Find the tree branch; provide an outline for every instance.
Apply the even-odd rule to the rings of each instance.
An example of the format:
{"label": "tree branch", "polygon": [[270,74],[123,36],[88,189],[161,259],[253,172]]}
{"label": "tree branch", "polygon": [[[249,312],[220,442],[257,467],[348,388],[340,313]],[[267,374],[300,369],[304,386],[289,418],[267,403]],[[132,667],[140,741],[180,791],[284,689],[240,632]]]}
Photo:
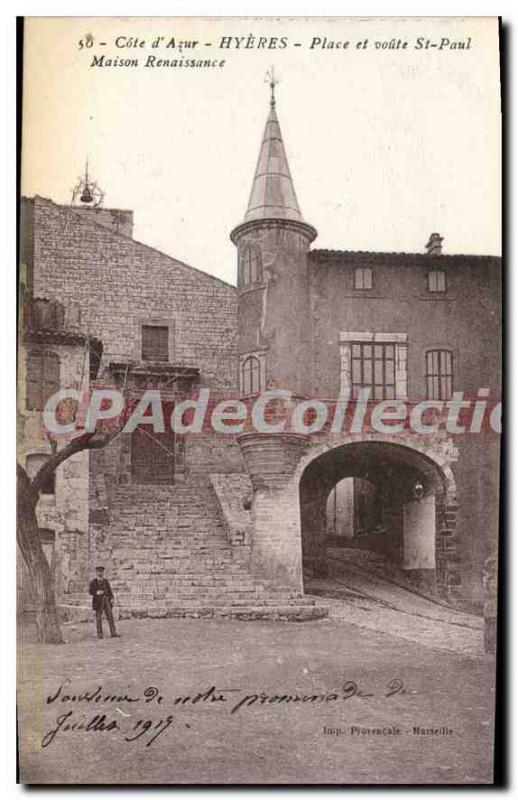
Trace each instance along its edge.
{"label": "tree branch", "polygon": [[33,490],[39,493],[46,480],[51,477],[59,465],[75,454],[86,450],[101,449],[110,443],[124,428],[130,412],[130,404],[126,403],[123,413],[119,417],[117,427],[112,431],[102,434],[97,431],[91,432],[85,432],[73,439],[64,447],[61,450],[57,450],[57,442],[49,439],[51,446],[52,454],[40,468],[30,482]]}
{"label": "tree branch", "polygon": [[122,431],[121,427],[115,430],[102,436],[97,435],[97,437],[95,432],[86,432],[77,437],[70,442],[63,448],[55,453],[45,462],[32,479],[31,486],[34,491],[39,492],[47,479],[53,474],[59,465],[72,456],[80,452],[87,450],[103,448]]}

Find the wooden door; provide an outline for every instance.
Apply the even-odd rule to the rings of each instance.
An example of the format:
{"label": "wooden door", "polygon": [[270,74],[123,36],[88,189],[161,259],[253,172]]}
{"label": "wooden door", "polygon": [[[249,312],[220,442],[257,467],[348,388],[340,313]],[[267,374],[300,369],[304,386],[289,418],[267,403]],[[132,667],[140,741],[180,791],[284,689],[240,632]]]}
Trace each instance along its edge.
{"label": "wooden door", "polygon": [[132,479],[134,483],[145,484],[172,484],[174,480],[174,433],[170,429],[163,433],[158,433],[149,430],[150,426],[136,427],[132,435],[132,445],[131,449],[132,459]]}

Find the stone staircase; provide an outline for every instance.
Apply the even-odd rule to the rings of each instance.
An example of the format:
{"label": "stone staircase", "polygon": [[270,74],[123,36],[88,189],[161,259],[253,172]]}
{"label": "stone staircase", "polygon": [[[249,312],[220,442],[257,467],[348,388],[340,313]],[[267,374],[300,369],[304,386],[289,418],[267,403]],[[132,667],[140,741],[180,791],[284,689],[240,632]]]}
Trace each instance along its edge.
{"label": "stone staircase", "polygon": [[[198,479],[171,486],[130,485],[117,487],[112,498],[109,524],[93,526],[91,541],[91,565],[104,564],[116,599],[114,607],[121,618],[150,616],[157,617],[191,616],[196,617],[230,616],[245,619],[313,619],[326,615],[326,610],[316,605],[314,601],[287,587],[271,585],[252,576],[248,562],[249,550],[230,543],[216,500],[208,480]],[[68,618],[75,618],[91,606],[91,599],[86,593],[69,595],[64,602]]]}

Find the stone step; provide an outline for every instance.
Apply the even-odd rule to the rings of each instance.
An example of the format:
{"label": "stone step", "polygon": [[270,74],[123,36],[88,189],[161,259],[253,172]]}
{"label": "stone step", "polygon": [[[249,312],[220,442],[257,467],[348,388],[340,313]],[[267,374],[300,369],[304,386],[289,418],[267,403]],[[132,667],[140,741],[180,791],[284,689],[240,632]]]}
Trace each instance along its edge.
{"label": "stone step", "polygon": [[110,520],[105,529],[105,545],[96,549],[95,558],[109,566],[109,577],[116,599],[116,606],[126,606],[139,611],[148,607],[162,606],[181,609],[193,604],[198,608],[231,606],[235,603],[260,606],[266,608],[297,602],[306,607],[298,594],[289,588],[269,586],[257,580],[250,572],[247,552],[237,557],[229,541],[216,499],[207,479],[196,479],[184,484],[169,486],[143,486],[129,485],[116,487],[110,511]]}
{"label": "stone step", "polygon": [[143,617],[171,617],[214,618],[232,618],[250,621],[270,620],[281,621],[309,621],[321,619],[328,615],[328,609],[322,606],[288,605],[276,605],[268,606],[264,605],[242,604],[244,605],[200,606],[185,605],[154,607],[134,609],[130,608],[120,610],[120,618]]}
{"label": "stone step", "polygon": [[[156,591],[173,593],[177,588],[194,587],[201,589],[221,590],[222,586],[228,585],[232,588],[238,588],[256,592],[258,597],[274,598],[278,597],[289,598],[299,598],[300,594],[290,587],[272,586],[265,587],[258,579],[252,577],[245,573],[242,579],[236,580],[231,578],[217,579],[212,579],[210,575],[200,574],[198,579],[192,579],[191,574],[186,578],[175,577],[174,579],[157,577],[153,577],[148,580],[134,580],[130,582],[115,578],[110,580],[111,587],[117,599],[124,594],[138,593],[141,589],[145,591],[146,586]],[[91,602],[90,593],[77,591],[63,597],[82,601]]]}
{"label": "stone step", "polygon": [[210,545],[214,547],[219,545],[225,548],[229,548],[230,544],[227,538],[222,535],[218,536],[195,532],[190,531],[186,532],[169,532],[159,534],[137,531],[130,534],[126,531],[118,531],[111,527],[110,536],[110,540],[119,546],[123,547],[127,545],[151,545],[159,547],[162,546],[168,548],[173,547],[177,547],[182,545],[194,547]]}
{"label": "stone step", "polygon": [[221,548],[212,549],[209,547],[177,550],[158,550],[152,547],[135,544],[133,548],[123,547],[115,547],[111,549],[96,550],[98,555],[105,554],[118,562],[134,560],[151,562],[168,561],[187,562],[192,559],[196,559],[200,563],[204,562],[210,566],[212,561],[215,565],[234,562],[240,563],[241,559],[235,559],[234,554],[231,550],[225,550]]}
{"label": "stone step", "polygon": [[203,563],[208,566],[227,565],[234,563],[242,563],[242,561],[234,558],[234,554],[230,551],[214,550],[207,548],[178,553],[172,552],[158,552],[152,548],[135,545],[134,549],[123,548],[116,548],[109,550],[97,551],[97,556],[106,555],[114,563],[139,563],[144,562],[153,564],[162,562],[187,563],[194,559],[199,563]]}
{"label": "stone step", "polygon": [[[217,618],[238,619],[246,621],[275,621],[298,622],[320,620],[328,615],[328,608],[322,606],[290,605],[280,605],[264,606],[251,604],[219,606],[193,606],[189,604],[174,606],[162,606],[138,608],[127,607],[114,610],[116,619],[144,618],[148,617],[173,618]],[[92,622],[92,609],[64,604],[59,606],[58,610],[63,621],[75,624]]]}
{"label": "stone step", "polygon": [[[133,593],[127,592],[120,592],[116,597],[114,609],[118,609],[127,607],[138,608],[146,607],[153,604],[162,604],[169,606],[185,605],[185,601],[189,599],[190,604],[194,606],[219,605],[232,605],[252,602],[256,605],[272,606],[296,604],[306,606],[312,606],[316,601],[312,598],[298,595],[282,597],[259,597],[254,590],[246,591],[241,590],[230,593],[219,591],[213,592],[209,590],[202,593],[195,591],[166,592],[162,593],[141,591]],[[63,604],[78,607],[84,607],[91,608],[91,596],[84,594],[66,595]]]}

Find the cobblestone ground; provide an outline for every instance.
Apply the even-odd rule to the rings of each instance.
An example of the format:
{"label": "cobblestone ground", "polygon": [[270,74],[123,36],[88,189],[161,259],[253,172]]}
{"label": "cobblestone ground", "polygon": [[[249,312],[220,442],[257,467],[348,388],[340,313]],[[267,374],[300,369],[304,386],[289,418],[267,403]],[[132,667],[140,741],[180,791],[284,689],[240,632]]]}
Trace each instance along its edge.
{"label": "cobblestone ground", "polygon": [[340,576],[340,578],[314,579],[307,583],[306,590],[321,597],[320,604],[326,605],[332,618],[377,631],[388,631],[401,638],[439,649],[481,657],[484,653],[484,622],[481,616],[461,612],[419,596],[396,585],[363,575],[357,574],[353,576]]}
{"label": "cobblestone ground", "polygon": [[[259,783],[486,783],[491,781],[493,667],[490,659],[443,650],[332,618],[308,623],[276,623],[205,620],[129,620],[118,623],[123,638],[96,640],[93,623],[65,627],[68,642],[61,646],[36,645],[30,628],[22,631],[19,655],[19,697],[21,780],[34,783],[200,783],[204,784]],[[52,733],[68,711],[67,723],[90,723],[90,729],[64,730],[65,720],[53,738]],[[90,701],[63,699],[63,695],[90,692]],[[110,730],[100,730],[102,724],[91,719],[105,713],[104,725],[117,724]],[[55,701],[46,702],[68,678],[69,682]],[[153,685],[163,698],[161,704],[153,691],[144,692]],[[97,687],[102,686],[100,703],[95,700]],[[278,699],[287,695],[301,700]],[[248,698],[234,713],[230,711]],[[328,699],[307,699],[317,695]]]}

